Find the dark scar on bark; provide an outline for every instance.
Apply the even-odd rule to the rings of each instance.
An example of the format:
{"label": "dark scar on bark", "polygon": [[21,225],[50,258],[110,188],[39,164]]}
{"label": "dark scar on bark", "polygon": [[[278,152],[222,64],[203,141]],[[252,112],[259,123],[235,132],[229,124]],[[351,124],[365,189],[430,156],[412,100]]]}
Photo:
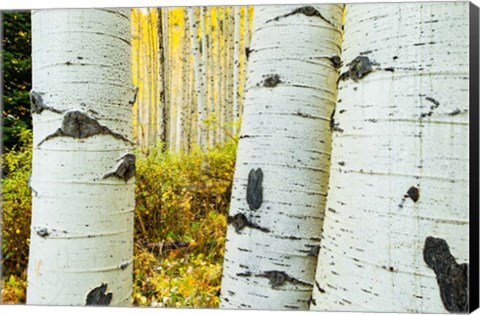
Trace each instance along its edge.
{"label": "dark scar on bark", "polygon": [[263,200],[263,186],[262,188],[263,174],[261,168],[256,169],[258,170],[251,169],[248,176],[248,182],[247,186],[246,199],[249,206],[250,210],[256,210],[260,208]]}
{"label": "dark scar on bark", "polygon": [[133,144],[132,142],[120,134],[114,132],[107,127],[99,124],[95,119],[80,111],[75,110],[73,111],[69,111],[65,113],[62,122],[62,126],[54,133],[48,136],[39,143],[38,146],[51,139],[58,137],[71,137],[77,139],[84,139],[96,135],[108,135],[120,140]]}
{"label": "dark scar on bark", "polygon": [[232,224],[238,234],[240,234],[240,231],[246,227],[250,227],[250,228],[259,230],[266,233],[270,232],[270,230],[259,226],[254,223],[248,221],[247,217],[243,214],[242,213],[238,213],[234,216],[228,216],[227,219],[227,224]]}
{"label": "dark scar on bark", "polygon": [[243,273],[237,273],[236,276],[241,277],[248,277],[252,276],[252,273],[250,272],[247,272]]}
{"label": "dark scar on bark", "polygon": [[64,112],[62,111],[46,105],[44,104],[42,94],[32,90],[29,94],[30,101],[31,105],[31,113],[35,114],[39,114],[43,112],[44,110],[48,110],[52,112],[60,114]]}
{"label": "dark scar on bark", "polygon": [[245,50],[245,55],[247,60],[249,59],[250,53],[254,50],[249,48],[251,47],[246,47]]}
{"label": "dark scar on bark", "polygon": [[320,287],[319,283],[316,281],[315,280],[315,284],[320,293],[325,293],[326,291]]}
{"label": "dark scar on bark", "polygon": [[111,177],[116,177],[120,179],[122,179],[126,182],[130,179],[135,176],[136,169],[135,162],[136,164],[136,159],[135,155],[131,153],[127,153],[117,160],[117,162],[121,162],[118,165],[116,170],[107,174],[103,176],[103,180],[104,179]]}
{"label": "dark scar on bark", "polygon": [[35,227],[34,230],[37,235],[43,238],[45,238],[49,236],[50,234],[47,228],[45,227]]}
{"label": "dark scar on bark", "polygon": [[334,117],[335,113],[335,108],[332,112],[330,119],[330,131],[332,132],[334,131],[343,132],[343,128],[342,130],[339,126],[339,123],[335,123]]}
{"label": "dark scar on bark", "polygon": [[106,295],[107,285],[102,283],[100,286],[95,288],[88,293],[86,300],[86,305],[101,305],[108,306],[110,303],[112,299],[112,294],[111,292],[107,294]]}
{"label": "dark scar on bark", "polygon": [[285,308],[292,309],[299,309],[299,306],[293,305],[284,305]]}
{"label": "dark scar on bark", "polygon": [[404,194],[405,199],[406,198],[410,198],[415,202],[417,202],[419,200],[420,194],[419,189],[417,187],[413,186],[411,187],[410,187],[405,196]]}
{"label": "dark scar on bark", "polygon": [[373,71],[373,64],[370,59],[366,56],[358,56],[348,64],[349,68],[348,70],[340,75],[338,81],[342,80],[344,81],[350,78],[354,81],[357,82]]}
{"label": "dark scar on bark", "polygon": [[330,62],[331,61],[334,68],[338,69],[342,66],[342,62],[340,57],[337,55],[335,55],[329,58]]}
{"label": "dark scar on bark", "polygon": [[335,124],[334,117],[335,113],[335,109],[334,109],[331,114],[330,119],[330,130],[333,131]]}
{"label": "dark scar on bark", "polygon": [[440,292],[440,295],[444,306],[450,313],[468,312],[469,308],[469,293],[468,284],[469,268],[468,263],[458,264],[450,251],[448,244],[444,239],[428,236],[425,241],[423,252],[424,261],[435,273]]}
{"label": "dark scar on bark", "polygon": [[459,114],[462,112],[458,109],[455,109],[455,110],[447,114],[450,116],[454,116]]}
{"label": "dark scar on bark", "polygon": [[296,285],[313,286],[310,284],[302,281],[292,277],[287,274],[286,272],[273,270],[274,271],[267,271],[261,274],[258,274],[257,277],[263,277],[269,279],[269,282],[272,288],[274,289],[278,287],[283,286],[286,282],[290,282],[294,285]]}
{"label": "dark scar on bark", "polygon": [[434,105],[430,106],[430,111],[427,113],[423,113],[420,115],[421,117],[422,118],[431,116],[433,114],[434,110],[438,108],[440,104],[438,101],[433,98],[429,97],[425,97],[425,99],[433,104]]}
{"label": "dark scar on bark", "polygon": [[308,250],[307,256],[311,256],[318,257],[320,249],[320,246],[318,245],[313,245],[315,246],[311,246],[309,252]]}
{"label": "dark scar on bark", "polygon": [[133,99],[129,100],[129,104],[133,106],[136,100],[138,93],[138,89],[139,91],[138,87],[134,87],[133,90],[132,94],[132,98]]}
{"label": "dark scar on bark", "polygon": [[267,21],[266,23],[273,21],[277,21],[281,19],[289,16],[298,14],[302,14],[309,17],[318,17],[320,18],[332,26],[335,27],[335,26],[332,22],[327,19],[315,8],[311,6],[306,6],[298,8],[291,12],[282,16],[279,16],[273,19]]}
{"label": "dark scar on bark", "polygon": [[276,87],[279,83],[283,82],[280,80],[280,76],[277,74],[272,74],[274,75],[269,75],[262,83],[263,86],[266,87],[271,88]]}
{"label": "dark scar on bark", "polygon": [[126,262],[122,264],[118,267],[122,270],[125,270],[129,265],[131,263],[128,262]]}

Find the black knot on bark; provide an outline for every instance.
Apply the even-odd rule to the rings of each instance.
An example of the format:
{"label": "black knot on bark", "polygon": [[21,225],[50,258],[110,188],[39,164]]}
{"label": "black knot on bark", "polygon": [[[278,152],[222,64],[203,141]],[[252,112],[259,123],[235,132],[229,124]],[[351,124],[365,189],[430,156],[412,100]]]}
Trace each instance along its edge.
{"label": "black knot on bark", "polygon": [[468,276],[469,278],[468,264],[458,264],[453,256],[450,252],[449,246],[444,239],[428,236],[425,241],[424,245],[423,254],[424,260],[428,267],[432,269],[436,276],[441,298],[444,306],[449,312],[458,313],[468,312],[469,308],[469,299]]}
{"label": "black knot on bark", "polygon": [[358,56],[348,64],[349,68],[348,70],[340,75],[339,80],[346,80],[350,78],[356,82],[364,77],[368,74],[373,71],[373,64],[367,56]]}
{"label": "black knot on bark", "polygon": [[279,83],[283,82],[280,80],[280,76],[277,74],[273,74],[269,76],[263,81],[263,86],[266,87],[271,88],[276,87]]}
{"label": "black knot on bark", "polygon": [[61,129],[64,134],[71,137],[79,139],[84,139],[100,133],[105,133],[104,127],[99,124],[96,120],[90,117],[86,114],[80,111],[72,110],[65,113],[62,123]]}
{"label": "black knot on bark", "polygon": [[419,200],[420,194],[419,189],[417,187],[413,186],[411,187],[410,187],[405,196],[411,199],[415,202],[417,202]]}
{"label": "black knot on bark", "polygon": [[116,170],[107,174],[103,176],[103,179],[111,177],[116,177],[120,179],[122,179],[126,182],[130,179],[135,176],[136,170],[136,157],[135,155],[131,153],[127,153],[118,159],[117,162],[120,162],[117,166]]}
{"label": "black knot on bark", "polygon": [[232,224],[235,229],[235,230],[238,234],[244,227],[249,226],[249,222],[245,215],[241,213],[237,213],[235,216],[231,217],[232,216],[227,217],[227,222],[228,224]]}
{"label": "black knot on bark", "polygon": [[249,206],[250,210],[256,210],[260,208],[263,200],[263,189],[262,185],[263,177],[263,172],[261,168],[256,169],[258,170],[253,169],[249,172],[248,179],[246,199]]}
{"label": "black knot on bark", "polygon": [[100,286],[95,288],[88,293],[86,300],[86,305],[99,305],[108,306],[111,302],[112,298],[112,294],[111,292],[107,294],[106,295],[107,285],[102,283]]}
{"label": "black knot on bark", "polygon": [[372,63],[368,57],[366,56],[357,56],[349,65],[349,74],[351,78],[355,81],[359,81],[358,80],[363,78],[364,77],[373,70]]}

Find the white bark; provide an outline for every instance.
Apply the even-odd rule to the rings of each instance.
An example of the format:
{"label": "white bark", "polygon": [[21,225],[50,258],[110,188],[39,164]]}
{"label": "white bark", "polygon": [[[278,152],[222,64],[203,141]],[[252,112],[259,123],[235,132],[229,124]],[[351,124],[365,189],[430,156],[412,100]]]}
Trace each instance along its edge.
{"label": "white bark", "polygon": [[226,129],[227,135],[231,136],[233,133],[233,99],[234,75],[234,33],[234,16],[233,7],[229,6],[230,7],[226,7],[226,14],[225,20],[227,36],[226,42],[228,53],[226,53],[226,106],[225,115]]}
{"label": "white bark", "polygon": [[[28,275],[27,304],[68,305],[86,305],[90,293],[97,292],[97,298],[90,297],[90,302],[113,305],[128,305],[131,298],[132,282],[134,183],[133,177],[125,181],[114,176],[103,176],[115,171],[119,163],[129,158],[115,162],[131,149],[131,108],[132,96],[131,71],[130,18],[129,10],[103,9],[91,9],[32,11],[33,68],[33,96],[36,109],[33,114],[33,169],[31,185],[35,191],[32,196],[33,207]],[[89,137],[77,138],[65,135],[77,131],[85,132],[85,124],[101,133]],[[80,117],[77,125],[67,117]],[[59,136],[59,127],[65,133]],[[90,119],[80,123],[87,115]]]}
{"label": "white bark", "polygon": [[225,42],[224,31],[225,27],[224,18],[222,19],[224,15],[224,7],[217,7],[217,22],[218,34],[217,39],[219,44],[218,57],[217,69],[218,69],[217,91],[218,95],[217,114],[217,118],[219,127],[217,135],[217,142],[222,143],[224,142],[223,115],[225,98],[224,83],[225,85],[224,75],[225,71],[224,67],[225,51]]}
{"label": "white bark", "polygon": [[[233,122],[236,122],[239,118],[239,83],[240,61],[240,11],[241,7],[235,5],[234,10],[234,52],[233,57],[234,61],[233,66]],[[234,123],[233,134],[237,133]]]}
{"label": "white bark", "polygon": [[215,50],[213,54],[215,59],[214,66],[214,76],[213,85],[215,110],[216,124],[215,134],[215,138],[214,142],[219,144],[220,140],[221,131],[220,118],[222,97],[221,84],[221,46],[221,40],[220,17],[220,7],[215,7],[215,14],[216,19],[215,36],[214,40]]}
{"label": "white bark", "polygon": [[[319,243],[329,175],[330,141],[330,117],[335,105],[338,70],[333,67],[330,57],[340,54],[342,5],[316,5],[314,10],[325,18],[298,13],[302,6],[282,6],[255,7],[254,27],[249,68],[248,86],[240,136],[229,217],[221,294],[221,308],[281,309],[308,309],[313,286],[316,261],[316,249]],[[249,198],[250,202],[246,201],[247,182],[250,172],[259,168],[263,171],[263,201],[260,206]]]}
{"label": "white bark", "polygon": [[229,36],[228,19],[228,7],[224,6],[222,12],[222,30],[221,28],[222,36],[222,41],[223,45],[221,62],[222,66],[221,85],[220,90],[222,93],[221,103],[221,107],[219,113],[220,118],[219,119],[221,128],[221,132],[220,139],[221,143],[225,142],[227,138],[227,127],[228,119],[227,121],[228,105],[228,57],[229,51],[228,40]]}
{"label": "white bark", "polygon": [[[457,264],[468,262],[469,209],[468,179],[469,133],[468,129],[469,89],[468,2],[446,3],[365,4],[347,5],[347,9],[343,49],[343,72],[347,71],[351,62],[358,56],[368,57],[373,66],[373,71],[355,81],[351,78],[339,83],[338,102],[336,112],[331,175],[322,245],[320,251],[312,308],[316,310],[340,311],[423,312],[444,313],[446,309],[442,302],[435,272],[427,264],[423,255],[434,257],[448,265],[449,271],[438,269],[442,276],[449,277],[460,268],[439,253],[446,253],[439,240],[433,241],[428,236],[445,240]],[[459,295],[465,293],[462,272],[448,291],[455,303],[463,304]],[[357,69],[367,69],[359,64]]]}
{"label": "white bark", "polygon": [[241,68],[242,77],[241,82],[242,90],[239,107],[239,118],[241,118],[243,111],[244,99],[246,88],[247,66],[248,61],[247,58],[247,51],[249,48],[250,31],[249,7],[245,5],[244,10],[244,17],[243,40],[243,45],[241,49],[240,53],[242,60],[242,70]]}
{"label": "white bark", "polygon": [[157,79],[159,83],[158,88],[158,94],[159,101],[157,115],[157,135],[159,140],[166,142],[166,119],[167,121],[166,114],[166,94],[165,96],[166,88],[166,77],[167,75],[166,70],[168,66],[166,62],[165,56],[166,48],[164,40],[164,30],[165,18],[161,8],[157,8],[157,30],[158,52],[158,77]]}
{"label": "white bark", "polygon": [[190,35],[191,39],[192,51],[194,62],[195,86],[196,93],[197,97],[197,112],[198,116],[197,133],[197,143],[204,151],[206,148],[206,133],[205,126],[204,122],[206,113],[205,87],[204,80],[203,63],[199,60],[201,60],[199,45],[198,40],[198,24],[195,17],[195,8],[188,8],[188,18],[190,29]]}
{"label": "white bark", "polygon": [[171,71],[173,63],[173,59],[171,55],[170,27],[169,26],[170,21],[169,16],[169,7],[162,7],[163,19],[163,36],[162,36],[164,51],[164,60],[165,64],[164,68],[164,72],[165,80],[164,78],[165,112],[165,149],[171,148],[173,142],[171,126],[173,125],[171,119],[170,120],[172,109],[172,92],[171,82],[172,78]]}

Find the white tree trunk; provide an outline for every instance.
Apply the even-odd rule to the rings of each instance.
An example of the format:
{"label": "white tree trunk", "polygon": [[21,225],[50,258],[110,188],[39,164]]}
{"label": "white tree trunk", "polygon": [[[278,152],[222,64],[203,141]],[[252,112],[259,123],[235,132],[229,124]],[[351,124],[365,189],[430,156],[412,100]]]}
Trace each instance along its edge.
{"label": "white tree trunk", "polygon": [[311,7],[282,5],[274,6],[256,7],[249,68],[248,87],[240,136],[229,218],[221,294],[221,308],[281,309],[308,309],[312,290],[328,183],[330,150],[330,117],[335,105],[338,70],[333,66],[332,57],[340,55],[342,5],[322,5]]}
{"label": "white tree trunk", "polygon": [[165,37],[164,30],[164,23],[166,23],[164,14],[162,12],[163,9],[157,8],[157,30],[158,52],[158,68],[157,79],[159,83],[158,88],[158,95],[159,101],[157,115],[157,135],[159,140],[166,142],[166,119],[166,96],[165,94],[166,90],[167,75],[166,71],[167,67],[165,55],[166,49],[164,38]]}
{"label": "white tree trunk", "polygon": [[173,125],[171,120],[172,104],[172,87],[171,85],[172,77],[171,73],[173,64],[173,60],[171,52],[170,27],[169,7],[162,7],[163,19],[163,31],[162,36],[164,51],[164,60],[165,64],[164,69],[164,75],[165,77],[164,82],[165,104],[165,149],[171,148],[173,141],[171,126]]}
{"label": "white tree trunk", "polygon": [[[234,49],[233,60],[234,58],[233,67],[233,122],[236,122],[239,118],[239,90],[240,55],[240,11],[241,7],[235,5],[234,10]],[[234,124],[233,130],[233,134],[237,134],[237,131]]]}
{"label": "white tree trunk", "polygon": [[226,53],[226,85],[225,89],[226,101],[226,109],[225,113],[226,131],[228,136],[231,137],[233,134],[233,103],[234,71],[234,29],[234,7],[228,6],[226,9],[226,14],[225,20],[227,37],[226,41],[227,49],[228,53]]}
{"label": "white tree trunk", "polygon": [[32,11],[33,70],[32,107],[34,132],[33,139],[32,186],[34,190],[28,277],[27,303],[55,305],[129,305],[131,298],[132,282],[134,184],[134,157],[131,153],[131,109],[133,91],[131,81],[130,10],[104,9]]}
{"label": "white tree trunk", "polygon": [[205,91],[203,65],[201,61],[200,51],[199,47],[198,38],[198,24],[196,20],[195,13],[195,8],[188,8],[188,18],[190,29],[190,35],[191,39],[192,51],[194,62],[195,86],[196,93],[197,97],[197,112],[198,116],[197,131],[197,144],[205,151],[207,143],[206,140],[206,133],[204,121],[206,117],[206,101],[204,96],[206,95]]}
{"label": "white tree trunk", "polygon": [[246,88],[247,66],[248,61],[247,58],[247,52],[249,48],[250,28],[249,23],[250,25],[249,12],[249,6],[244,6],[244,10],[243,31],[242,30],[243,38],[243,46],[241,46],[240,54],[242,62],[241,74],[242,74],[240,82],[242,89],[239,106],[239,118],[242,117],[244,101],[245,94]]}
{"label": "white tree trunk", "polygon": [[[468,263],[469,207],[468,179],[469,133],[469,75],[468,2],[446,3],[365,4],[347,5],[343,52],[343,79],[339,82],[338,103],[334,119],[333,156],[327,208],[312,305],[314,310],[405,312],[465,312],[466,284],[464,263]],[[453,282],[445,286],[445,279]]]}
{"label": "white tree trunk", "polygon": [[222,118],[222,112],[224,100],[223,98],[224,92],[222,88],[223,86],[223,64],[222,60],[223,52],[222,38],[223,32],[223,24],[221,17],[221,13],[223,12],[222,7],[216,7],[216,29],[217,33],[216,40],[216,56],[217,60],[216,65],[216,96],[217,94],[216,103],[216,110],[217,126],[218,124],[216,135],[216,142],[223,143],[223,131]]}
{"label": "white tree trunk", "polygon": [[229,48],[229,36],[230,36],[228,24],[228,7],[223,5],[222,24],[222,44],[223,42],[222,57],[223,57],[221,61],[222,65],[221,85],[220,89],[222,92],[222,100],[221,109],[219,113],[220,117],[220,123],[222,130],[220,140],[222,143],[226,141],[228,131],[227,127],[228,119],[228,97],[229,99],[228,90],[228,72],[228,56],[230,51]]}

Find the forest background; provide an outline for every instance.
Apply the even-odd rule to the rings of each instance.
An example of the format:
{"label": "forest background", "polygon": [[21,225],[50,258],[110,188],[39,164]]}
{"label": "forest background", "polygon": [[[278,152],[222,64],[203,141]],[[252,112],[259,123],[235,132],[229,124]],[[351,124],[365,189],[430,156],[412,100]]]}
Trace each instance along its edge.
{"label": "forest background", "polygon": [[[206,7],[192,10],[195,24],[189,26],[186,8],[152,9],[132,9],[132,62],[133,84],[138,88],[136,101],[133,105],[133,128],[137,154],[133,304],[144,306],[181,307],[218,307],[220,284],[228,209],[230,198],[243,94],[243,90],[253,7]],[[31,210],[31,191],[27,183],[31,172],[32,140],[29,93],[31,89],[31,34],[30,11],[3,13],[4,92],[3,97],[3,139],[4,146],[2,166],[3,220],[2,303],[16,304],[25,302]],[[195,83],[199,78],[206,88],[202,92]],[[202,98],[205,108],[197,108],[198,98]],[[202,114],[204,123],[199,126],[198,121]],[[207,136],[200,140],[199,133],[203,133]]]}
{"label": "forest background", "polygon": [[[178,250],[180,251],[173,250],[175,251],[169,251],[169,253],[168,255],[173,255],[174,257],[174,254],[170,254],[170,253],[174,253],[174,252],[178,253],[184,250],[189,247],[191,242],[189,242],[189,246],[185,247],[187,248],[182,248]],[[175,240],[173,238],[171,242],[175,242],[175,241],[180,242],[185,242],[182,240]],[[199,164],[201,165],[199,166],[205,165],[209,165],[204,162]],[[144,150],[148,153],[151,151],[147,149],[148,150]],[[232,129],[234,125],[232,123]],[[15,233],[17,233],[17,230],[15,230]],[[195,245],[195,242],[192,243]],[[182,243],[178,243],[176,244],[180,244]],[[234,137],[233,137],[234,139],[236,138]],[[203,168],[206,169],[206,167]],[[168,241],[170,242],[171,241],[167,240]],[[15,282],[14,285],[16,285]],[[138,119],[138,114],[137,117]],[[169,243],[172,244],[174,243]],[[147,246],[148,248],[148,243]],[[136,132],[138,132],[137,130]],[[27,234],[28,236],[28,233]]]}

